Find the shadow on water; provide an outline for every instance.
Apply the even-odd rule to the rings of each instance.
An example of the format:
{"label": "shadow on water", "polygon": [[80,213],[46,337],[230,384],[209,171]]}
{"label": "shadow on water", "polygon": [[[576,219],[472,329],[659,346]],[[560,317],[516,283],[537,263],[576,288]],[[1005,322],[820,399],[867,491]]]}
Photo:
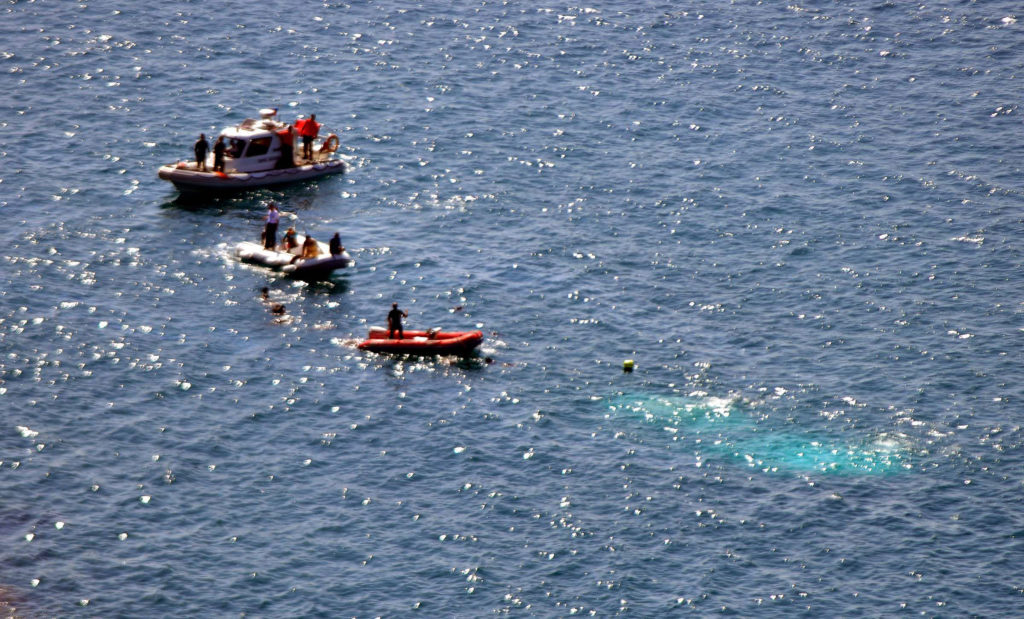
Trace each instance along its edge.
{"label": "shadow on water", "polygon": [[304,211],[313,206],[318,194],[318,184],[313,181],[292,184],[278,188],[263,188],[222,193],[213,192],[203,193],[179,193],[175,190],[172,196],[159,206],[165,209],[171,208],[197,212],[201,211],[259,207],[264,209],[270,201],[278,203],[283,211]]}
{"label": "shadow on water", "polygon": [[884,475],[908,471],[911,467],[910,447],[904,437],[889,433],[851,438],[772,427],[767,421],[759,420],[739,399],[731,398],[622,394],[606,400],[611,417],[640,422],[656,426],[663,430],[668,440],[690,446],[699,460],[714,458],[735,461],[765,472]]}
{"label": "shadow on water", "polygon": [[243,194],[235,194],[221,195],[179,194],[161,204],[160,209],[175,209],[198,213],[206,211],[221,212],[230,209],[252,208],[256,207],[263,208],[269,200],[280,201],[280,198],[274,195],[260,195],[256,191]]}
{"label": "shadow on water", "polygon": [[278,203],[284,211],[304,211],[314,207],[316,201],[326,195],[320,185],[333,180],[321,178],[297,181],[260,188],[227,191],[220,193],[213,191],[201,193],[182,193],[173,188],[174,196],[162,204],[160,208],[176,208],[193,211],[199,211],[214,208],[246,208],[254,206],[264,207],[271,201]]}
{"label": "shadow on water", "polygon": [[187,196],[179,195],[160,204],[159,208],[166,213],[171,214],[171,211],[183,211],[194,214],[221,215],[229,211],[259,209],[265,208],[266,201],[255,199],[251,196],[197,196],[193,195]]}
{"label": "shadow on water", "polygon": [[454,367],[467,370],[482,370],[493,363],[492,357],[481,357],[476,351],[472,355],[463,357],[449,357],[449,364]]}
{"label": "shadow on water", "polygon": [[393,370],[405,364],[435,364],[439,366],[446,366],[471,371],[479,371],[485,369],[493,363],[493,359],[489,357],[481,357],[477,351],[465,356],[427,355],[376,353],[366,353],[377,360],[377,365],[381,368],[388,368]]}

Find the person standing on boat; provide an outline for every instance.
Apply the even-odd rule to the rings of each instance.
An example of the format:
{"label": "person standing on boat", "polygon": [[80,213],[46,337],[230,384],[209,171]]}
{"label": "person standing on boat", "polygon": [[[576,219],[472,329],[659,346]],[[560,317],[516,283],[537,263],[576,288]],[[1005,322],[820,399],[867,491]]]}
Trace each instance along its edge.
{"label": "person standing on boat", "polygon": [[276,167],[279,169],[294,167],[293,128],[289,125],[277,132],[281,146],[281,155]]}
{"label": "person standing on boat", "polygon": [[339,255],[345,250],[341,243],[340,234],[336,232],[329,242],[330,255],[335,256]]}
{"label": "person standing on boat", "polygon": [[209,149],[209,145],[205,137],[205,134],[201,133],[198,139],[194,145],[194,152],[197,165],[196,169],[199,171],[207,171],[206,159]]}
{"label": "person standing on boat", "polygon": [[214,172],[224,172],[224,157],[226,149],[223,136],[219,136],[213,148],[214,156],[214,164],[213,168]]}
{"label": "person standing on boat", "polygon": [[312,114],[309,119],[301,120],[295,124],[302,138],[303,144],[303,157],[310,162],[313,158],[313,141],[318,135],[319,129],[321,125],[316,122],[316,115]]}
{"label": "person standing on boat", "polygon": [[280,215],[277,207],[275,203],[271,202],[268,208],[268,212],[266,216],[266,223],[264,235],[264,245],[265,249],[274,249],[276,242],[276,234]]}
{"label": "person standing on boat", "polygon": [[402,319],[408,317],[407,311],[399,310],[397,303],[393,303],[392,308],[388,314],[387,318],[388,322],[388,339],[393,339],[394,332],[397,331],[398,335],[398,339],[403,339],[404,335],[402,323]]}

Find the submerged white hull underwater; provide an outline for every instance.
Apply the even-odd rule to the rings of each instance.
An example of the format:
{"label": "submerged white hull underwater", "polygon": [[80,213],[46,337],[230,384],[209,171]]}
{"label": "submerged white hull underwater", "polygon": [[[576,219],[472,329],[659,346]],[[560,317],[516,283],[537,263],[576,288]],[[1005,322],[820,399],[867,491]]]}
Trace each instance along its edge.
{"label": "submerged white hull underwater", "polygon": [[245,241],[237,244],[235,248],[236,256],[243,262],[261,265],[284,273],[295,278],[314,281],[327,279],[335,270],[351,266],[354,262],[350,255],[344,249],[339,255],[331,255],[327,244],[317,241],[320,253],[316,258],[300,258],[301,247],[304,237],[296,235],[300,246],[290,251],[264,248],[262,243]]}

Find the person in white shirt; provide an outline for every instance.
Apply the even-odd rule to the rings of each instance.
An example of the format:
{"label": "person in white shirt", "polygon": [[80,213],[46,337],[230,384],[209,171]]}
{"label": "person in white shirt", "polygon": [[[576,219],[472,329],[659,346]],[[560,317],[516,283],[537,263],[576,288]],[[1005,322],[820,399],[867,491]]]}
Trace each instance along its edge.
{"label": "person in white shirt", "polygon": [[278,226],[280,214],[275,203],[271,202],[268,208],[268,212],[266,216],[266,224],[264,234],[264,247],[267,249],[274,249],[276,244],[276,234]]}

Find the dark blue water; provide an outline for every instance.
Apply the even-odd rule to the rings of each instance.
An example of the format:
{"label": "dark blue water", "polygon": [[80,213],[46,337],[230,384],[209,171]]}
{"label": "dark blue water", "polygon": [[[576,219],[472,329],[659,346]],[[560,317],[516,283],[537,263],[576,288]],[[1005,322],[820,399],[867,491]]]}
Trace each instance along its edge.
{"label": "dark blue water", "polygon": [[[0,612],[17,616],[657,616],[669,614],[764,616],[1018,616],[1024,613],[1022,303],[1024,28],[1015,2],[642,2],[595,8],[504,3],[123,3],[35,1],[0,8],[0,208],[5,222],[0,261]],[[195,137],[241,121],[272,105],[286,117],[314,113],[341,139],[348,175],[227,200],[183,203],[155,170],[189,154]],[[233,260],[233,244],[257,237],[266,201],[278,201],[300,230],[325,239],[337,230],[358,264],[325,284],[305,285]],[[488,337],[477,359],[389,359],[359,352],[353,346],[394,302],[408,310],[410,328],[482,329]],[[264,285],[289,314],[277,322],[258,298]]]}

